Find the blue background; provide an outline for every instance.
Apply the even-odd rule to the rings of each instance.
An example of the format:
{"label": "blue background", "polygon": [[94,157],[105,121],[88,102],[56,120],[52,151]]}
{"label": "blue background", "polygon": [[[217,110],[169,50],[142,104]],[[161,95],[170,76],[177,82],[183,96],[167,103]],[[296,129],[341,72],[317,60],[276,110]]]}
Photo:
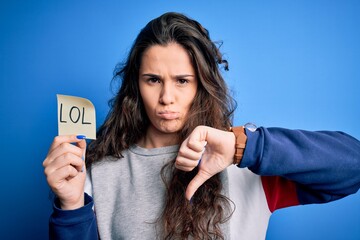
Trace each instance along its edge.
{"label": "blue background", "polygon": [[[0,4],[0,126],[1,130],[0,207],[0,239],[47,239],[47,223],[51,210],[49,191],[43,172],[42,162],[53,138],[57,133],[57,116],[56,93],[67,94],[89,98],[97,108],[97,123],[101,124],[108,110],[107,101],[112,95],[110,82],[115,64],[123,60],[139,30],[150,20],[167,11],[183,12],[196,19],[209,29],[213,40],[220,40],[224,42],[222,49],[230,64],[230,72],[223,73],[238,103],[235,124],[254,123],[260,126],[276,126],[314,130],[342,130],[360,139],[359,119],[360,113],[360,1],[259,1],[222,1],[190,0],[114,1],[18,1],[2,0]],[[267,239],[360,239],[360,192],[340,201],[323,205],[313,205],[280,210],[273,215],[269,227]]]}

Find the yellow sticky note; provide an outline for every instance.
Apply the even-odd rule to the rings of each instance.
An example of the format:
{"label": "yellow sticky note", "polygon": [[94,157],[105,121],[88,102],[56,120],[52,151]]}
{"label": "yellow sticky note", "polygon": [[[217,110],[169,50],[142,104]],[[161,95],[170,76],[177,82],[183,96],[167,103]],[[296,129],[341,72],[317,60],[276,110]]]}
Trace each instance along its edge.
{"label": "yellow sticky note", "polygon": [[96,119],[95,108],[93,104],[87,99],[79,97],[64,95],[57,94],[58,114],[58,135],[69,135],[73,134],[80,135],[85,135],[89,139],[96,139]]}

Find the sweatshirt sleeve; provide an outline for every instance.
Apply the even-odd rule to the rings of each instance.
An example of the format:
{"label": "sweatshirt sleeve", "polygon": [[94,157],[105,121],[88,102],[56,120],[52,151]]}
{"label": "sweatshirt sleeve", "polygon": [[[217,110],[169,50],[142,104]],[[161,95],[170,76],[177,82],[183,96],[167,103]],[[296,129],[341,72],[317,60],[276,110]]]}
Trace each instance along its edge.
{"label": "sweatshirt sleeve", "polygon": [[247,143],[243,158],[239,167],[246,167],[255,173],[261,175],[263,186],[268,202],[271,211],[284,207],[301,204],[322,203],[339,199],[353,193],[357,192],[360,187],[360,141],[342,132],[326,131],[315,131],[293,130],[278,128],[266,128],[262,127],[253,132],[246,129],[247,139]]}
{"label": "sweatshirt sleeve", "polygon": [[60,239],[73,240],[83,239],[86,240],[93,240],[98,239],[97,225],[95,216],[94,212],[92,208],[93,204],[93,200],[90,196],[85,193],[84,197],[85,199],[85,206],[81,208],[74,210],[64,210],[60,209],[59,204],[57,200],[55,200],[53,208],[53,212],[50,217],[49,224],[49,239],[60,240]]}

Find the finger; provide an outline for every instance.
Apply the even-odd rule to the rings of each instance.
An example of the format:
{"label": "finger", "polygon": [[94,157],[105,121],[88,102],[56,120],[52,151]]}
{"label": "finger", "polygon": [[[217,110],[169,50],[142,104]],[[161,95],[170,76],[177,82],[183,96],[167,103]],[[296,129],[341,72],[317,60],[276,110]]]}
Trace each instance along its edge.
{"label": "finger", "polygon": [[46,158],[43,163],[43,166],[46,167],[51,164],[54,160],[68,153],[70,153],[77,156],[81,158],[83,155],[83,150],[77,146],[74,145],[70,143],[63,143],[60,145],[49,154]]}
{"label": "finger", "polygon": [[86,137],[83,135],[62,135],[60,136],[56,136],[50,147],[49,152],[50,153],[60,145],[63,143],[77,143],[83,141]]}
{"label": "finger", "polygon": [[191,180],[187,187],[185,195],[188,200],[190,201],[190,200],[201,185],[205,183],[211,176],[203,171],[199,171],[197,175]]}
{"label": "finger", "polygon": [[[83,140],[79,142],[77,142],[77,146],[82,149],[82,156],[81,158],[83,162],[85,162],[86,152],[86,142],[87,141]],[[86,171],[86,167],[84,163],[82,166],[81,172],[82,170],[82,172]]]}
{"label": "finger", "polygon": [[189,138],[182,143],[178,153],[178,156],[183,158],[186,159],[197,161],[200,159],[205,150],[205,147],[207,143],[206,141],[197,141],[189,142]]}
{"label": "finger", "polygon": [[75,169],[74,167],[70,165],[67,165],[63,167],[54,172],[54,174],[50,175],[47,179],[49,184],[53,190],[58,191],[60,191],[64,185],[62,183],[71,179],[78,176],[79,174],[83,174]]}
{"label": "finger", "polygon": [[83,153],[83,159],[85,159],[86,145],[86,141],[84,140],[80,140],[82,141],[77,142],[77,146],[82,149]]}
{"label": "finger", "polygon": [[202,152],[207,143],[205,140],[201,140],[197,137],[199,136],[190,136],[190,137],[187,142],[187,146],[190,150],[191,149],[196,152]]}
{"label": "finger", "polygon": [[178,154],[176,158],[176,162],[178,165],[185,166],[196,166],[197,164],[197,163],[201,157],[201,154],[196,154],[196,155],[191,158],[193,159],[189,159],[189,157],[179,154]]}
{"label": "finger", "polygon": [[193,170],[194,168],[195,167],[191,167],[176,165],[175,163],[175,167],[180,170],[185,172],[189,172]]}
{"label": "finger", "polygon": [[[195,167],[199,166],[202,156],[205,150],[205,146],[203,146],[203,148],[200,152],[196,152],[190,149],[185,146],[182,146],[179,151],[178,155],[175,162],[175,167],[180,170],[185,171],[192,171]],[[203,144],[206,145],[207,141]]]}
{"label": "finger", "polygon": [[72,153],[65,153],[52,161],[45,169],[44,171],[47,176],[51,174],[57,170],[67,165],[70,165],[74,167],[79,171],[81,171],[83,167],[84,163],[84,162],[81,157]]}
{"label": "finger", "polygon": [[190,161],[197,161],[201,158],[203,151],[204,150],[198,151],[193,151],[193,150],[186,147],[182,147],[179,149],[178,156],[184,159],[186,159]]}
{"label": "finger", "polygon": [[175,167],[180,170],[188,172],[191,171],[198,165],[198,161],[184,160],[183,161],[180,157],[179,160],[177,157],[177,160],[175,162]]}
{"label": "finger", "polygon": [[[45,167],[53,161],[54,159],[67,152],[70,152],[75,154],[81,157],[85,158],[86,141],[82,139],[79,139],[80,135],[76,136],[74,135],[70,135],[72,136],[57,136],[54,140],[53,144],[50,148],[49,152],[43,163],[44,168]],[[77,142],[77,146],[73,145],[73,141]]]}

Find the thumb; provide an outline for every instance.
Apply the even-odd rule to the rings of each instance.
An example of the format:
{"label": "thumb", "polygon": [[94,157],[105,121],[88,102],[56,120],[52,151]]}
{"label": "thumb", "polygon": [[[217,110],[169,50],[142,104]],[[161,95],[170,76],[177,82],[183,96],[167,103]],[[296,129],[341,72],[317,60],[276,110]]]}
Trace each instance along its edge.
{"label": "thumb", "polygon": [[199,170],[199,171],[195,177],[191,180],[187,187],[185,195],[188,200],[190,201],[190,200],[201,185],[203,185],[211,176],[205,172],[201,170]]}
{"label": "thumb", "polygon": [[82,140],[78,142],[77,141],[77,146],[83,150],[83,158],[85,158],[86,149],[87,143],[86,145],[86,140],[84,139]]}
{"label": "thumb", "polygon": [[[82,149],[83,153],[82,154],[82,159],[85,163],[86,150],[87,142],[86,144],[85,135],[84,137],[81,141],[77,142],[77,146]],[[84,172],[86,167],[84,162],[83,168],[82,166],[81,172]]]}

